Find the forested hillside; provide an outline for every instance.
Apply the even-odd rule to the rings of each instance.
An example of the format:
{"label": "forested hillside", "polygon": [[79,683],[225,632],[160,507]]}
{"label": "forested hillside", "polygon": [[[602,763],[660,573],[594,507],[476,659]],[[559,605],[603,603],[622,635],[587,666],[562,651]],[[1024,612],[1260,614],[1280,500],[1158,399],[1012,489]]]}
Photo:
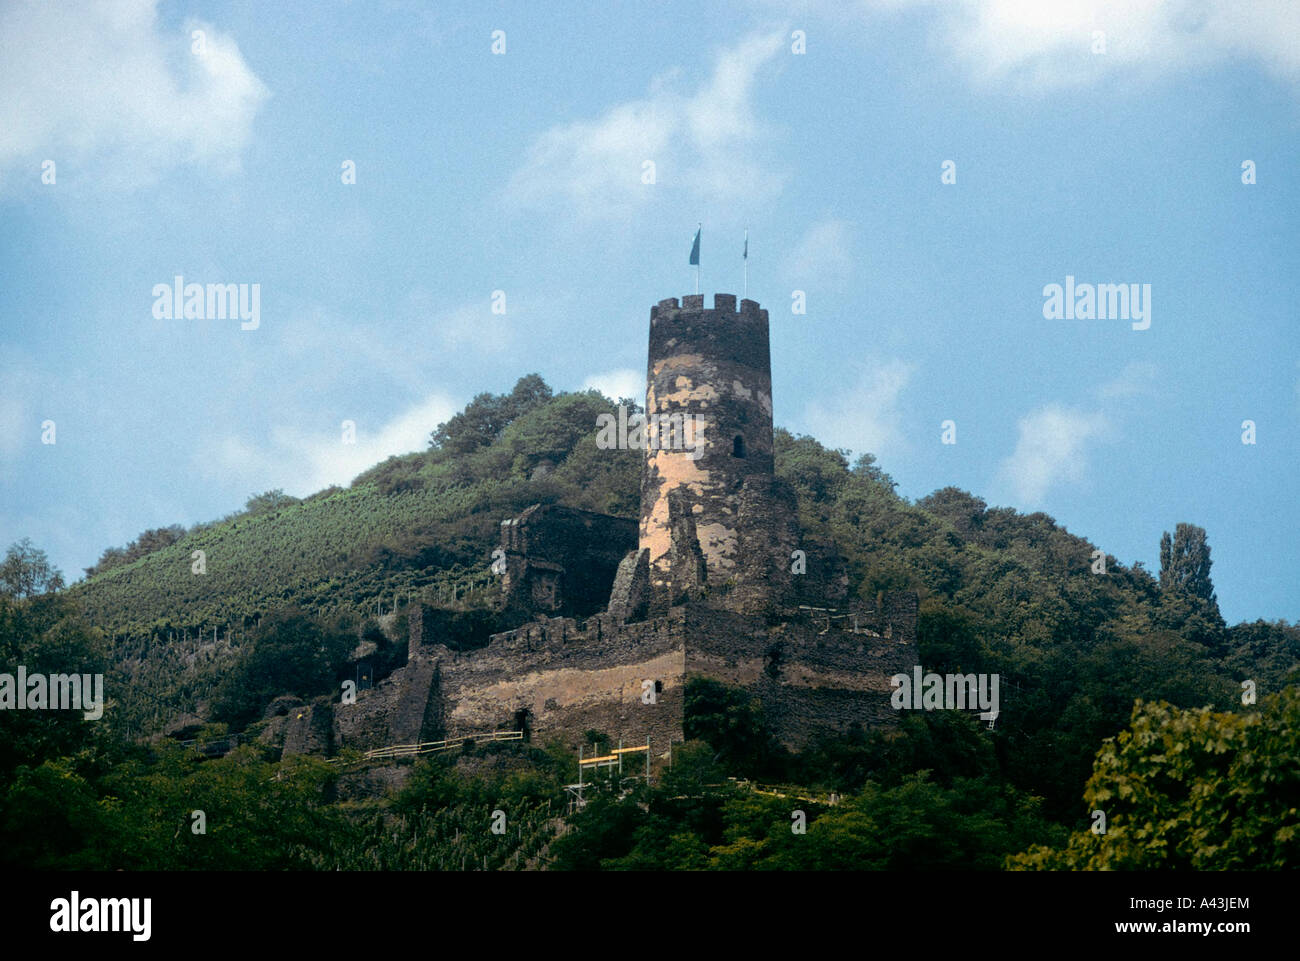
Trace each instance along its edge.
{"label": "forested hillside", "polygon": [[[870,601],[880,589],[911,588],[921,592],[921,648],[926,670],[1001,673],[1003,718],[998,725],[1009,773],[1058,804],[1070,803],[1085,779],[1095,746],[1125,723],[1135,697],[1193,706],[1230,706],[1247,677],[1266,691],[1279,688],[1300,657],[1297,631],[1260,623],[1227,628],[1214,602],[1204,531],[1184,524],[1162,551],[1166,569],[1157,576],[1108,556],[1097,574],[1096,545],[1063,529],[1044,513],[1023,515],[949,486],[910,504],[868,454],[854,464],[810,438],[777,431],[776,469],[797,491],[801,526],[811,537],[834,542],[848,560],[857,595]],[[558,503],[635,517],[639,494],[638,452],[599,450],[595,444],[596,417],[615,408],[595,392],[555,395],[533,374],[505,395],[483,394],[431,435],[430,450],[391,459],[359,476],[347,490],[331,489],[300,502],[272,494],[250,499],[249,510],[188,532],[173,544],[93,576],[68,593],[110,640],[111,660],[144,696],[132,716],[163,722],[167,705],[192,711],[207,701],[241,645],[226,640],[232,626],[238,642],[264,616],[287,607],[362,631],[364,620],[413,596],[449,604],[452,590],[486,574],[501,520],[534,503]],[[206,574],[192,573],[194,550],[205,554]]]}
{"label": "forested hillside", "polygon": [[[744,693],[696,683],[688,694],[687,736],[672,780],[639,799],[658,820],[653,830],[626,805],[598,803],[573,822],[578,830],[548,846],[566,762],[535,753],[515,780],[488,788],[447,761],[423,765],[394,813],[353,811],[348,821],[364,839],[384,824],[419,847],[384,849],[365,864],[444,867],[475,857],[490,867],[531,864],[545,847],[558,867],[853,866],[954,865],[962,845],[931,843],[941,834],[967,839],[979,867],[1033,847],[1018,867],[1110,864],[1085,835],[1089,806],[1110,795],[1124,770],[1142,771],[1153,740],[1129,737],[1104,772],[1093,764],[1108,737],[1158,724],[1166,739],[1186,738],[1189,752],[1241,744],[1240,779],[1295,713],[1295,700],[1271,698],[1300,678],[1300,630],[1284,622],[1225,625],[1214,600],[1208,535],[1193,523],[1177,523],[1160,546],[1161,571],[1126,565],[1039,513],[1023,515],[950,487],[909,503],[870,455],[854,462],[811,439],[777,431],[776,469],[796,490],[802,528],[812,540],[834,542],[849,564],[852,589],[867,602],[881,589],[912,588],[920,593],[919,648],[926,671],[1001,674],[1001,713],[993,731],[948,711],[906,717],[895,731],[851,732],[791,756],[772,740],[754,703]],[[382,635],[374,616],[413,596],[469,611],[486,608],[486,571],[502,519],[540,501],[635,517],[639,493],[639,453],[596,448],[596,417],[615,408],[596,392],[554,395],[534,374],[503,395],[484,394],[432,433],[429,450],[391,459],[339,488],[298,501],[273,491],[251,498],[245,511],[190,530],[163,528],[107,553],[85,581],[62,591],[53,571],[33,579],[32,551],[12,553],[0,575],[8,597],[0,610],[11,655],[50,661],[59,650],[104,662],[121,697],[100,739],[158,729],[187,710],[230,721],[254,717],[276,693],[318,694],[358,640]],[[22,773],[19,806],[76,782],[88,805],[121,781],[106,770],[73,729],[5,718],[15,734],[3,770]],[[848,807],[812,811],[822,848],[789,848],[788,811],[725,786],[728,776],[786,783],[854,799]],[[528,808],[519,849],[489,851],[459,841],[462,821],[493,791]],[[313,824],[342,816],[328,803],[327,772],[310,769],[301,796],[277,787],[277,803],[307,805]],[[1236,848],[1268,842],[1270,865],[1294,863],[1289,833],[1255,822]],[[310,855],[289,838],[285,857],[302,866],[350,865],[367,846]],[[250,791],[255,750],[242,749],[210,770]],[[1243,787],[1271,803],[1295,787],[1295,772]],[[871,823],[915,839],[912,848],[867,843]],[[1236,777],[1212,765],[1177,771],[1188,783]],[[1162,855],[1136,842],[1117,865],[1150,865]],[[1254,701],[1242,701],[1243,681],[1274,707],[1262,728]],[[179,779],[200,776],[177,760],[165,760]],[[1221,863],[1204,851],[1186,855],[1202,867]]]}

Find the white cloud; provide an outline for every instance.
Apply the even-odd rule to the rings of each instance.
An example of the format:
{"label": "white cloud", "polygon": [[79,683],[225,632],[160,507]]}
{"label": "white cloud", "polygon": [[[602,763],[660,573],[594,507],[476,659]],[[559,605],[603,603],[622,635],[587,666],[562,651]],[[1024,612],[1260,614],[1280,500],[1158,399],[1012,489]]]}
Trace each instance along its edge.
{"label": "white cloud", "polygon": [[1155,395],[1160,371],[1151,362],[1129,362],[1117,377],[1098,386],[1093,393],[1099,403],[1092,409],[1048,404],[1022,417],[1018,423],[1018,438],[1015,450],[1000,464],[999,479],[1008,484],[1019,503],[1033,507],[1041,505],[1052,488],[1065,483],[1076,483],[1088,474],[1090,447],[1111,435],[1113,426],[1136,406],[1138,399]]}
{"label": "white cloud", "polygon": [[[525,162],[514,174],[506,190],[506,201],[526,209],[569,207],[581,217],[622,216],[648,202],[657,188],[683,185],[698,195],[721,199],[745,197],[753,201],[777,192],[781,184],[744,148],[753,144],[763,132],[752,107],[753,85],[758,74],[784,46],[784,32],[749,36],[719,56],[710,79],[691,96],[673,90],[681,72],[675,70],[655,80],[645,98],[617,105],[597,119],[560,124],[545,131],[530,145]],[[649,186],[642,181],[645,161],[655,164],[655,183]]]}
{"label": "white cloud", "polygon": [[[980,79],[1019,81],[1037,86],[1052,87],[1088,82],[1106,72],[1118,70],[1175,73],[1233,59],[1252,60],[1283,80],[1300,81],[1300,5],[1293,0],[1070,0],[861,0],[861,10],[890,13],[923,7],[933,14],[940,40]],[[1105,54],[1092,54],[1094,31],[1105,33]],[[834,17],[842,16],[844,5],[825,3],[820,7]]]}
{"label": "white cloud", "polygon": [[[208,24],[189,20],[182,30],[160,33],[154,0],[108,0],[89,4],[8,3],[0,13],[0,35],[5,41],[0,67],[0,174],[12,175],[21,166],[36,183],[43,160],[52,159],[60,166],[60,183],[67,175],[63,161],[72,160],[85,177],[91,158],[103,177],[116,177],[125,186],[146,181],[164,167],[195,162],[224,173],[238,169],[255,114],[269,92],[245,62],[235,41]],[[204,31],[204,54],[191,53],[194,30]]]}
{"label": "white cloud", "polygon": [[[282,321],[262,324],[278,359],[274,394],[290,405],[303,399],[348,392],[358,381],[370,376],[408,396],[419,396],[428,387],[431,375],[480,362],[507,349],[515,342],[515,328],[521,326],[517,315],[527,316],[520,298],[508,300],[508,315],[493,314],[487,294],[475,301],[445,306],[426,288],[413,288],[391,308],[374,317],[358,317],[318,304],[290,311]],[[241,375],[247,382],[245,390],[263,391],[264,368],[256,350],[249,348]],[[331,358],[333,362],[322,364],[321,357]]]}
{"label": "white cloud", "polygon": [[806,409],[804,419],[807,431],[823,443],[833,448],[847,448],[856,453],[871,452],[882,462],[902,447],[902,414],[898,403],[900,395],[910,380],[916,365],[895,358],[865,366],[862,375],[850,389],[824,402],[810,402]]}
{"label": "white cloud", "polygon": [[1158,373],[1156,366],[1149,362],[1131,362],[1124,368],[1116,379],[1100,386],[1097,391],[1098,397],[1104,401],[1154,394]]}
{"label": "white cloud", "polygon": [[228,436],[218,443],[210,463],[205,453],[203,461],[210,471],[226,480],[236,478],[243,481],[250,491],[280,488],[295,496],[304,496],[334,484],[345,486],[360,473],[393,455],[426,450],[431,431],[456,413],[460,407],[446,396],[434,394],[375,430],[361,418],[355,418],[355,444],[344,444],[342,427],[328,435],[283,428],[275,430],[268,446],[258,446],[238,437]]}
{"label": "white cloud", "polygon": [[828,219],[812,224],[786,258],[784,271],[792,283],[805,290],[813,286],[837,287],[850,277],[854,264],[852,235],[848,224],[838,219]]}
{"label": "white cloud", "polygon": [[1089,442],[1104,433],[1108,425],[1106,417],[1099,412],[1087,412],[1050,404],[1021,418],[1018,423],[1018,440],[1014,452],[1001,463],[1001,474],[1021,503],[1032,507],[1041,504],[1049,489],[1063,482],[1076,482],[1084,476],[1086,468],[1086,448]]}
{"label": "white cloud", "polygon": [[621,368],[591,375],[584,380],[579,390],[583,391],[594,388],[612,400],[617,401],[623,398],[630,398],[644,404],[646,389],[646,377],[644,372],[629,368]]}

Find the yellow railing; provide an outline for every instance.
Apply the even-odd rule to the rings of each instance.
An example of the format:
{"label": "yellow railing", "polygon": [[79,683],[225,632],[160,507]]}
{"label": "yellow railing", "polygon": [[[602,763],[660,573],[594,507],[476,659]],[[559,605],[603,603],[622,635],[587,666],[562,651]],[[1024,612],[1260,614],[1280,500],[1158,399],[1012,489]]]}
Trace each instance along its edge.
{"label": "yellow railing", "polygon": [[[469,734],[445,740],[394,745],[374,749],[364,752],[358,760],[362,762],[417,756],[456,748],[472,741],[507,741],[523,739],[523,731],[496,731],[484,734]],[[341,758],[329,758],[330,763],[338,762]]]}

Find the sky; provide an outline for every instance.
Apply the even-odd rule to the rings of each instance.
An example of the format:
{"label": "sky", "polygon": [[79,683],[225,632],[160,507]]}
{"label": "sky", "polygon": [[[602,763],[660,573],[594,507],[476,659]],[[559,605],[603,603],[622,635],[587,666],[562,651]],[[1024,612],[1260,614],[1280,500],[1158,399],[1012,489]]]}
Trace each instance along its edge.
{"label": "sky", "polygon": [[[701,291],[744,294],[742,244],[749,231],[749,296],[770,310],[775,423],[836,448],[873,453],[910,500],[954,484],[996,505],[1043,512],[1121,560],[1157,570],[1160,534],[1185,521],[1207,528],[1220,607],[1228,621],[1299,618],[1300,318],[1300,5],[1288,0],[893,0],[684,3],[36,3],[0,3],[0,547],[29,536],[71,579],[146,528],[219,518],[268,488],[301,496],[350,478],[387,456],[425,448],[429,432],[481,391],[502,392],[534,370],[555,388],[642,397],[650,305],[696,291],[688,250],[701,226]],[[178,275],[185,284],[258,285],[257,318],[171,315],[159,301]],[[1137,285],[1146,319],[1053,312],[1050,285]]]}

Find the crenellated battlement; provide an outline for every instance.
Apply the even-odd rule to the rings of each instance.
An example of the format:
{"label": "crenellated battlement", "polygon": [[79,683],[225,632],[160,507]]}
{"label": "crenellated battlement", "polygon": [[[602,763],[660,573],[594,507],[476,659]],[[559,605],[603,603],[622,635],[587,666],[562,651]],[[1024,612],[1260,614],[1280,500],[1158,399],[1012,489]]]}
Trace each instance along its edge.
{"label": "crenellated battlement", "polygon": [[736,294],[715,293],[713,308],[704,308],[704,295],[686,295],[681,298],[668,298],[651,307],[651,320],[652,326],[661,318],[666,320],[689,319],[702,314],[731,314],[749,320],[767,322],[768,318],[767,313],[756,301],[745,299],[739,300],[739,310]]}

